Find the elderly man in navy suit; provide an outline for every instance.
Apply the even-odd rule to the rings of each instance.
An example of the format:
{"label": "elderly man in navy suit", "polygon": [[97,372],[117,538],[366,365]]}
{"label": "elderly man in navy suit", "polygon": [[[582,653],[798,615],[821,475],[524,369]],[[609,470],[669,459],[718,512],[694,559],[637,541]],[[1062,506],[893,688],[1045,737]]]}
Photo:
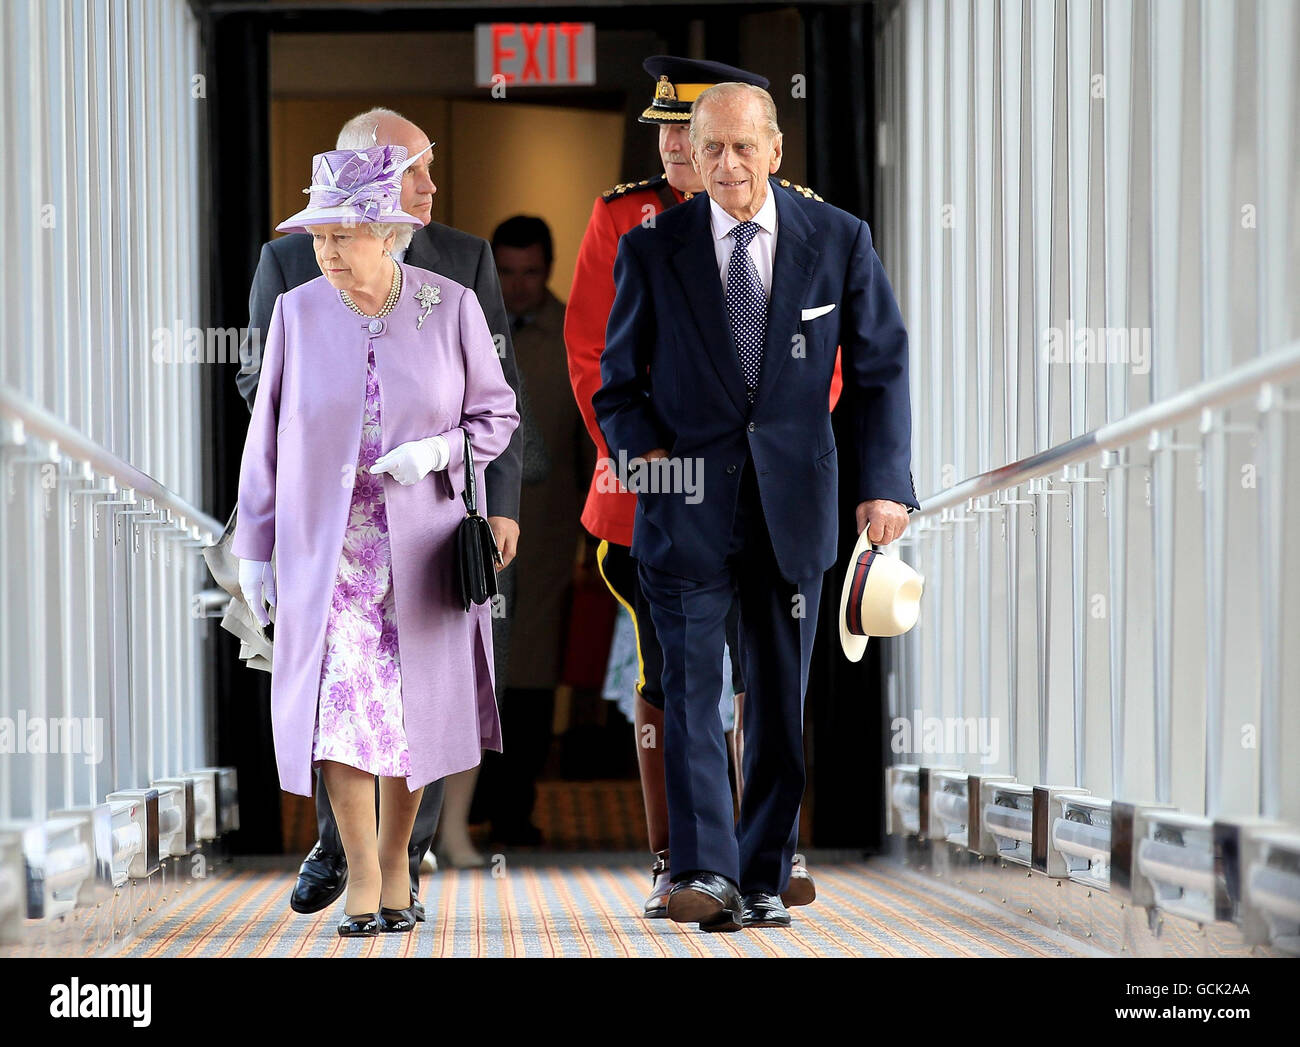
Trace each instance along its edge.
{"label": "elderly man in navy suit", "polygon": [[[615,269],[617,291],[601,361],[602,385],[592,402],[623,482],[638,494],[632,548],[664,652],[665,748],[671,863],[670,919],[718,932],[749,926],[789,926],[790,918],[779,897],[789,878],[804,784],[803,706],[823,575],[836,557],[838,465],[827,401],[838,345],[843,347],[844,385],[853,387],[854,431],[862,466],[855,477],[858,528],[881,545],[900,537],[917,502],[910,475],[910,416],[907,337],[895,299],[863,220],[773,180],[781,160],[781,138],[772,97],[759,87],[732,83],[705,90],[692,108],[692,159],[708,191],[622,236]],[[717,712],[726,616],[735,591],[740,601],[744,677],[747,682],[743,794],[739,824],[734,824],[723,729]]]}

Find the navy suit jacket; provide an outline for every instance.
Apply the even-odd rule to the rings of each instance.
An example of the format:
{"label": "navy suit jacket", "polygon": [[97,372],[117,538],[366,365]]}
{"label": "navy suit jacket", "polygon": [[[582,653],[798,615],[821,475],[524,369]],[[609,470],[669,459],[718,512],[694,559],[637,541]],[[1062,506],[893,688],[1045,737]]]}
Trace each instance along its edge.
{"label": "navy suit jacket", "polygon": [[[837,345],[843,349],[843,378],[852,408],[861,467],[853,482],[857,500],[886,499],[919,509],[910,473],[910,411],[907,334],[866,223],[843,210],[783,188],[771,178],[777,209],[777,238],[763,358],[755,401],[750,404],[732,335],[713,243],[708,196],[701,194],[658,215],[654,227],[637,227],[621,237],[615,268],[616,292],[601,361],[602,386],[593,397],[595,413],[616,464],[662,446],[672,458],[697,460],[702,466],[702,489],[697,495],[682,487],[638,495],[631,552],[636,559],[673,574],[701,581],[721,568],[727,552],[744,462],[751,457],[779,571],[791,583],[816,576],[834,564],[837,548],[838,463],[828,403]],[[802,312],[829,305],[834,308],[806,321]]]}

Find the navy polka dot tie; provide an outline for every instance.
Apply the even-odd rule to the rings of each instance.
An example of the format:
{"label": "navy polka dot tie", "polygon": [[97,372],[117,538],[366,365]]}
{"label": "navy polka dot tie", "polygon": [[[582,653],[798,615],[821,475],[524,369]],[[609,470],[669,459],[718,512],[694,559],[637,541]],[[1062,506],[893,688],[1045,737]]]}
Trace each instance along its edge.
{"label": "navy polka dot tie", "polygon": [[750,401],[754,399],[761,366],[766,323],[767,297],[748,247],[761,228],[755,223],[747,220],[736,225],[730,233],[735,239],[727,270],[727,306],[733,335]]}

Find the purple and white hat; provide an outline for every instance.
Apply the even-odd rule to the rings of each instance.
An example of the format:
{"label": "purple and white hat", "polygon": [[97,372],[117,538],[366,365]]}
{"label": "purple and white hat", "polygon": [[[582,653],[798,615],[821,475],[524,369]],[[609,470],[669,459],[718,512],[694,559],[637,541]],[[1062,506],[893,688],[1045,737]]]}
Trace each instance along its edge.
{"label": "purple and white hat", "polygon": [[422,220],[400,209],[402,174],[420,154],[408,159],[406,147],[397,145],[386,145],[357,150],[333,150],[314,155],[311,185],[304,193],[310,194],[309,206],[277,225],[277,232],[306,231],[308,226],[355,222],[364,223],[402,223],[422,227]]}

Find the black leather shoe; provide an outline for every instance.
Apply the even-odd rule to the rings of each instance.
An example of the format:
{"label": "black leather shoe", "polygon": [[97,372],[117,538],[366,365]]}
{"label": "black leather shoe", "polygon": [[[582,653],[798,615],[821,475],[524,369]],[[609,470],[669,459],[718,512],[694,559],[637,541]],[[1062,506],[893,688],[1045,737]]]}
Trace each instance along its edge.
{"label": "black leather shoe", "polygon": [[742,897],[742,922],[744,927],[787,927],[791,925],[791,918],[779,895],[763,892],[749,892]]}
{"label": "black leather shoe", "polygon": [[702,931],[734,931],[742,928],[742,904],[737,886],[729,879],[717,873],[702,870],[689,873],[673,884],[668,897],[668,918],[679,923],[697,922]]}
{"label": "black leather shoe", "polygon": [[312,914],[327,908],[343,893],[348,881],[348,870],[345,856],[326,851],[319,840],[302,864],[290,898],[290,906],[292,910],[301,914]]}
{"label": "black leather shoe", "polygon": [[378,915],[379,932],[384,933],[409,933],[414,927],[417,921],[413,906],[415,900],[413,896],[407,907],[398,909],[381,906]]}
{"label": "black leather shoe", "polygon": [[643,912],[644,917],[650,919],[662,919],[668,917],[668,897],[672,886],[669,871],[669,850],[655,852],[655,861],[652,867],[652,891],[644,903]]}
{"label": "black leather shoe", "polygon": [[339,937],[370,937],[377,936],[380,932],[380,924],[378,914],[374,913],[353,915],[344,915],[338,925],[337,929]]}

